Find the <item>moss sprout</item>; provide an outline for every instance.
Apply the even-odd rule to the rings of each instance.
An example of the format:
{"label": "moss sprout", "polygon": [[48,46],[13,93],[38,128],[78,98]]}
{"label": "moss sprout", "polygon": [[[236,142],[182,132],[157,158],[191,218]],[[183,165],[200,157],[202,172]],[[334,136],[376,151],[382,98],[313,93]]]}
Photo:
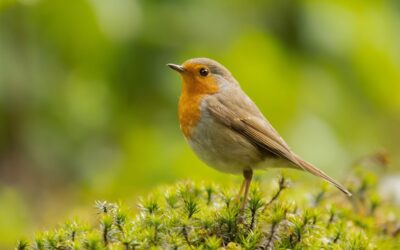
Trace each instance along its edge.
{"label": "moss sprout", "polygon": [[348,183],[355,192],[354,198],[349,199],[328,186],[322,185],[320,189],[289,188],[289,178],[281,177],[266,188],[256,181],[250,190],[249,199],[243,211],[239,207],[240,202],[235,197],[236,189],[232,187],[220,187],[214,184],[204,184],[187,181],[170,186],[160,188],[141,201],[137,212],[122,205],[104,201],[94,202],[98,213],[97,224],[89,226],[76,220],[71,220],[51,231],[38,233],[32,242],[24,241],[17,242],[16,249],[121,249],[125,250],[140,249],[396,249],[400,242],[400,223],[398,210],[391,202],[380,197],[376,191],[377,178],[370,173],[355,170]]}

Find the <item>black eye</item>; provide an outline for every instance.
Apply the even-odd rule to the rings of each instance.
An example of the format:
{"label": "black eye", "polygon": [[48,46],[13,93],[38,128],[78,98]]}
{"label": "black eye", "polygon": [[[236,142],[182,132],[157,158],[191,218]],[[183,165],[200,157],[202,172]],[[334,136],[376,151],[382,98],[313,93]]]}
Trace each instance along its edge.
{"label": "black eye", "polygon": [[208,75],[209,74],[209,70],[205,68],[201,68],[199,71],[200,75],[204,77]]}

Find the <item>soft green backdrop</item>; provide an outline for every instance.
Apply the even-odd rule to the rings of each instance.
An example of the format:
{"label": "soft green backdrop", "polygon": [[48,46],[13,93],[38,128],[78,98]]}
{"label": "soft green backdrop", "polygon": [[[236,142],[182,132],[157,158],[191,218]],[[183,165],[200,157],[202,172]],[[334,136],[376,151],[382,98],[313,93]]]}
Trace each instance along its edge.
{"label": "soft green backdrop", "polygon": [[[396,171],[400,148],[400,1],[296,0],[219,1],[105,0],[68,1],[40,0],[0,0],[0,248],[10,247],[21,236],[30,236],[33,230],[46,228],[73,215],[95,213],[86,209],[97,199],[122,200],[134,205],[138,197],[161,183],[169,183],[185,178],[223,182],[239,182],[239,178],[218,173],[200,162],[190,150],[180,133],[177,118],[177,103],[180,90],[180,79],[164,65],[169,62],[180,63],[189,58],[202,56],[218,60],[229,68],[245,90],[293,148],[302,156],[338,178],[345,175],[347,166],[360,156],[385,149],[392,157],[392,171]],[[301,176],[318,184],[316,178]]]}

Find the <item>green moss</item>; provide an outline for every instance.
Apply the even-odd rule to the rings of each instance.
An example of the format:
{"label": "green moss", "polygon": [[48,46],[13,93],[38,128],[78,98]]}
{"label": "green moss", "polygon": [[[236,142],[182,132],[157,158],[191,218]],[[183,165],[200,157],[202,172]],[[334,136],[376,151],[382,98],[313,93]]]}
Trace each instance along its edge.
{"label": "green moss", "polygon": [[239,202],[235,200],[236,188],[222,188],[212,184],[205,185],[188,181],[159,189],[140,202],[140,211],[136,214],[116,204],[103,201],[95,203],[98,214],[97,224],[90,227],[77,221],[68,222],[56,229],[38,234],[32,242],[20,241],[15,249],[168,249],[394,249],[400,244],[399,213],[389,201],[382,200],[375,191],[376,178],[373,174],[356,171],[348,183],[354,195],[351,199],[325,185],[318,189],[309,190],[289,187],[289,182],[287,178],[282,177],[268,187],[261,186],[258,182],[253,183],[245,211],[240,210]]}

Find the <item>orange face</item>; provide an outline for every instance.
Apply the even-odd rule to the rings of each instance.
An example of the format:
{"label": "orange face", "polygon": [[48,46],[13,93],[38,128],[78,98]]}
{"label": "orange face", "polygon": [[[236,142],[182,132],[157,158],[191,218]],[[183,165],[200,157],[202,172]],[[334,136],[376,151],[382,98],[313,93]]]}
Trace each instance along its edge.
{"label": "orange face", "polygon": [[200,118],[200,107],[202,98],[209,94],[213,94],[217,92],[219,88],[215,77],[211,73],[210,69],[205,65],[188,60],[182,65],[169,64],[168,66],[180,73],[183,82],[182,91],[179,101],[179,118],[181,129],[186,137],[190,137],[191,131],[196,125]]}
{"label": "orange face", "polygon": [[218,86],[216,80],[207,66],[189,60],[182,65],[183,69],[183,72],[180,72],[183,81],[182,92],[186,92],[191,95],[195,95],[212,94],[218,91]]}

